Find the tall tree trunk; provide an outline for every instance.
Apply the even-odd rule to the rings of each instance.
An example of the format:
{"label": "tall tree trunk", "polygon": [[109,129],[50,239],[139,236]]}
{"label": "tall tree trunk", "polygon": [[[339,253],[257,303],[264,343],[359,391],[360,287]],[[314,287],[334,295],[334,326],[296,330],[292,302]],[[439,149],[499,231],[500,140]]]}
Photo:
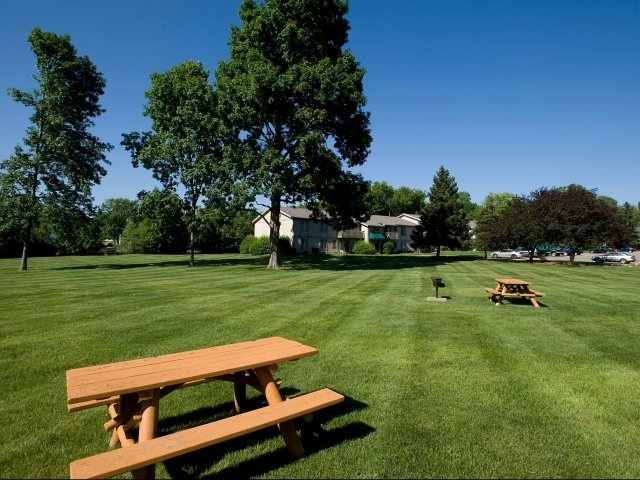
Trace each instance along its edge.
{"label": "tall tree trunk", "polygon": [[34,221],[32,215],[28,220],[26,229],[25,236],[23,243],[23,248],[21,262],[19,270],[22,271],[27,271],[28,258],[29,242],[30,244],[32,234]]}
{"label": "tall tree trunk", "polygon": [[440,257],[440,253],[441,249],[440,245],[438,243],[436,253],[436,257]]}
{"label": "tall tree trunk", "polygon": [[274,197],[271,199],[270,222],[270,256],[268,266],[269,269],[276,269],[280,268],[279,255],[280,218],[281,201],[279,197]]}
{"label": "tall tree trunk", "polygon": [[191,267],[195,267],[195,259],[194,238],[194,234],[192,230],[188,233],[190,234],[189,249],[190,255],[189,262],[189,266]]}

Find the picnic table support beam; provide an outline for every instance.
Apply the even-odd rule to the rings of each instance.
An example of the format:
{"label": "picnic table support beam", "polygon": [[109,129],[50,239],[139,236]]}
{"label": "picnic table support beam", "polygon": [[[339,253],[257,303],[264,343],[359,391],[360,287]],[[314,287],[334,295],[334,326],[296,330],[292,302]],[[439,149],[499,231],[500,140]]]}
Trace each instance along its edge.
{"label": "picnic table support beam", "polygon": [[[141,414],[138,436],[138,443],[144,442],[150,440],[156,437],[159,413],[160,389],[154,389],[150,391],[141,392],[140,396]],[[155,479],[155,464],[132,471],[133,479],[143,478],[152,480]]]}
{"label": "picnic table support beam", "polygon": [[[264,391],[264,394],[269,405],[277,404],[284,401],[280,393],[276,382],[268,366],[254,369]],[[293,421],[289,420],[278,424],[278,427],[283,437],[285,443],[291,455],[295,458],[303,457],[305,452],[300,439],[294,425]]]}
{"label": "picnic table support beam", "polygon": [[246,383],[238,382],[233,382],[234,402],[236,413],[241,413],[245,410],[246,406]]}

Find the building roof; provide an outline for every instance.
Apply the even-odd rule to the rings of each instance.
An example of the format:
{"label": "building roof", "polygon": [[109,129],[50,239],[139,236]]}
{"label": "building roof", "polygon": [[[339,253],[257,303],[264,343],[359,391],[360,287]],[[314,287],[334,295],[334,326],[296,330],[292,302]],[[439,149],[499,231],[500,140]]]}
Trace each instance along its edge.
{"label": "building roof", "polygon": [[[419,216],[416,216],[408,214],[401,214],[404,218],[392,216],[376,215],[372,215],[369,220],[360,223],[368,227],[381,226],[401,226],[414,227],[419,221]],[[281,207],[281,215],[284,215],[292,219],[312,219],[312,211],[305,208],[285,207]],[[259,216],[253,220],[254,223],[258,221],[263,217]]]}
{"label": "building roof", "polygon": [[361,223],[367,227],[380,226],[407,226],[414,227],[416,223],[403,218],[392,216],[376,215],[372,215],[368,221]]}

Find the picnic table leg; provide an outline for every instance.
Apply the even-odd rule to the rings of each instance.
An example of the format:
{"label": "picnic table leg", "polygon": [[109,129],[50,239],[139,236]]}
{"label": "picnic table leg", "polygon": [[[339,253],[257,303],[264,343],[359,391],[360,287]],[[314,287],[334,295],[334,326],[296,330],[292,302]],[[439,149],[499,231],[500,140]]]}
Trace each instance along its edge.
{"label": "picnic table leg", "polygon": [[531,302],[535,308],[539,308],[539,305],[536,299],[532,296],[533,297],[529,297],[529,298]]}
{"label": "picnic table leg", "polygon": [[[280,403],[284,401],[280,393],[276,382],[268,367],[255,368],[256,374],[263,389],[267,401],[270,405]],[[304,456],[304,450],[292,420],[289,420],[278,424],[279,429],[283,437],[285,443],[289,451],[294,458],[299,458]]]}
{"label": "picnic table leg", "polygon": [[237,413],[241,413],[245,409],[246,401],[246,384],[241,382],[233,382],[234,401],[235,409]]}
{"label": "picnic table leg", "polygon": [[[141,411],[141,417],[138,435],[138,443],[143,442],[155,438],[157,431],[159,409],[160,393],[159,389],[140,393]],[[133,479],[143,478],[155,480],[155,464],[132,471]]]}

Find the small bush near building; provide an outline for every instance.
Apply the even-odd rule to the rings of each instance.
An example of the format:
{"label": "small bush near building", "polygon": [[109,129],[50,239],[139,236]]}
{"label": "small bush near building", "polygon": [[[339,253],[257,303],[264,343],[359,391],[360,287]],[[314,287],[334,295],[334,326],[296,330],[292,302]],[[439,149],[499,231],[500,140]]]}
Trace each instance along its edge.
{"label": "small bush near building", "polygon": [[382,248],[384,254],[393,254],[394,252],[395,247],[394,242],[389,241],[384,243]]}
{"label": "small bush near building", "polygon": [[[241,254],[260,255],[270,254],[270,241],[268,236],[255,237],[254,235],[247,235],[240,244],[239,251]],[[290,238],[283,236],[279,238],[279,251],[284,254],[290,254],[292,250]]]}
{"label": "small bush near building", "polygon": [[278,244],[280,253],[289,255],[290,254],[294,253],[294,251],[292,247],[290,238],[286,236],[282,236],[279,238],[279,242]]}
{"label": "small bush near building", "polygon": [[352,253],[356,254],[365,255],[375,254],[376,252],[374,246],[370,244],[363,240],[360,240],[355,242],[353,246]]}
{"label": "small bush near building", "polygon": [[256,238],[254,235],[247,235],[242,241],[239,246],[239,253],[244,254],[250,254],[251,245],[255,242]]}

